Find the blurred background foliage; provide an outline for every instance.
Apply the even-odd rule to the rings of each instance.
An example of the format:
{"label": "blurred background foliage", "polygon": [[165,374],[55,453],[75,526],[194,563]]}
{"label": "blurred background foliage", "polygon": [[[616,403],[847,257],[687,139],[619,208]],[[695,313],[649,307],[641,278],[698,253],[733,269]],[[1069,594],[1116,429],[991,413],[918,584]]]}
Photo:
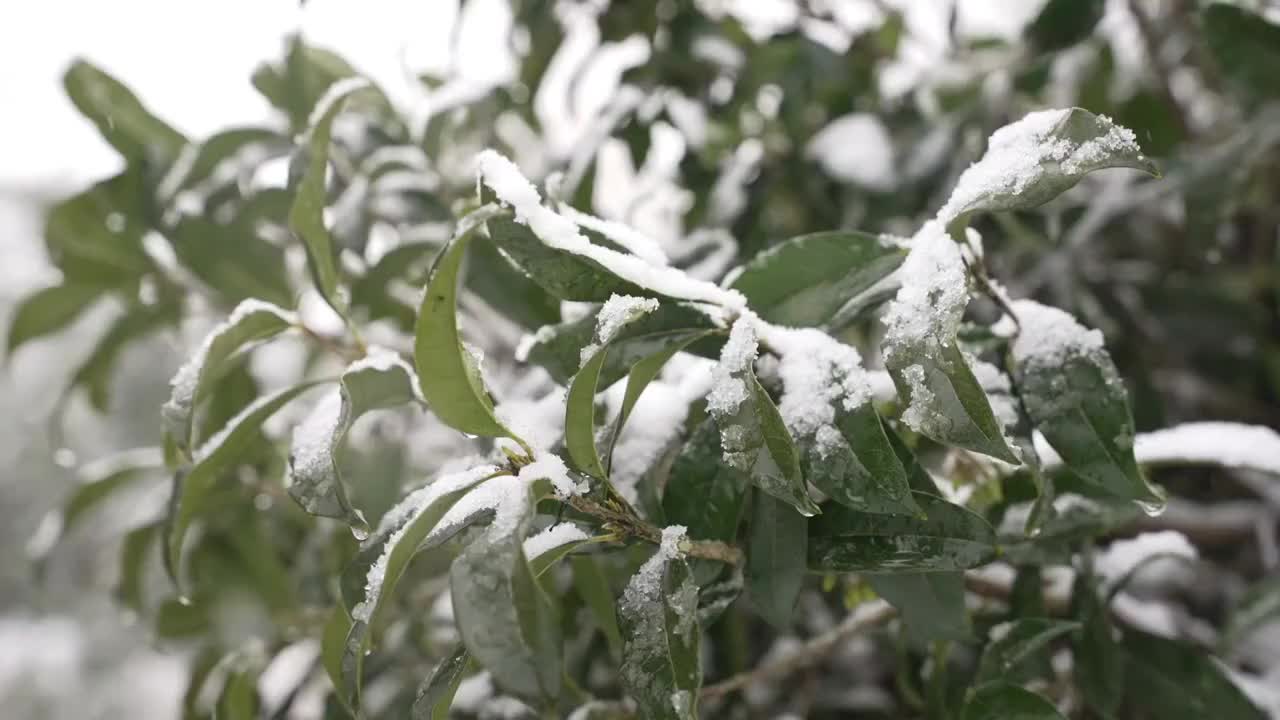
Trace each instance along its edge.
{"label": "blurred background foliage", "polygon": [[[362,95],[336,125],[329,193],[353,313],[376,341],[402,348],[430,262],[449,234],[454,210],[475,196],[471,157],[483,147],[498,147],[570,204],[634,225],[658,239],[678,265],[711,273],[795,234],[843,227],[908,235],[944,201],[959,173],[980,156],[991,131],[1036,109],[1077,105],[1131,127],[1164,176],[1101,172],[1037,211],[998,214],[979,221],[990,270],[1011,292],[1064,308],[1100,330],[1130,389],[1139,431],[1216,417],[1280,427],[1280,26],[1267,3],[1210,4],[1189,0],[1049,0],[1028,13],[1021,31],[987,37],[967,14],[979,3],[939,4],[943,23],[925,24],[900,2],[599,2],[516,0],[492,21],[511,57],[494,57],[492,74],[467,68],[419,77],[420,103],[384,94]],[[64,197],[9,196],[6,232],[40,237],[61,282],[6,301],[9,384],[64,388],[46,402],[28,406],[20,392],[6,392],[0,407],[24,429],[7,439],[8,478],[0,489],[5,514],[0,598],[15,616],[65,612],[98,628],[67,663],[91,678],[111,642],[133,647],[139,634],[96,596],[110,586],[126,607],[158,618],[144,635],[168,648],[185,647],[197,676],[247,637],[266,638],[270,656],[322,620],[332,577],[352,540],[322,532],[278,491],[284,460],[265,436],[258,438],[226,503],[264,511],[224,514],[226,527],[207,528],[193,563],[199,589],[190,606],[168,597],[148,548],[169,481],[145,465],[120,482],[129,488],[52,552],[45,546],[60,533],[38,519],[71,491],[87,460],[123,448],[153,446],[166,379],[198,336],[245,297],[296,307],[322,331],[335,320],[309,288],[304,256],[288,229],[289,181],[305,159],[296,138],[329,85],[358,72],[340,56],[297,37],[248,79],[277,111],[259,124],[188,138],[146,108],[126,85],[85,60],[68,67],[64,80],[69,98],[123,159],[123,170]],[[515,398],[526,370],[503,361],[522,334],[561,317],[562,307],[479,245],[468,270],[469,312],[493,322],[476,340],[496,357],[487,368]],[[374,481],[358,484],[361,506],[381,509],[460,449],[459,442],[428,430],[405,438],[405,419],[387,414],[358,425],[344,463]],[[261,392],[326,361],[301,341],[283,340],[252,356],[223,382],[204,423],[214,430]],[[1160,476],[1177,495],[1205,503],[1249,496],[1239,487],[1187,469]],[[70,717],[69,709],[14,680],[21,671],[0,664],[0,693],[28,697],[29,717]],[[392,669],[390,708],[417,685],[433,656],[409,649],[415,660]],[[1267,558],[1247,557],[1234,567],[1256,570]],[[25,556],[33,553],[43,576],[35,583]],[[440,619],[421,614],[418,621],[441,633]],[[35,631],[14,623],[3,637]]]}

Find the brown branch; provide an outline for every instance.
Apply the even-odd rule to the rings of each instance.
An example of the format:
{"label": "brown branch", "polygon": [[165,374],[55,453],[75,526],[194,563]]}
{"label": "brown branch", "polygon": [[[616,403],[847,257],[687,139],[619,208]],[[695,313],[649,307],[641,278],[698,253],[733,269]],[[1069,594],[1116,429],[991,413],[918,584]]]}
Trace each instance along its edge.
{"label": "brown branch", "polygon": [[[604,530],[622,535],[637,538],[655,544],[662,543],[662,530],[640,519],[637,515],[624,511],[621,506],[614,503],[603,503],[581,496],[569,498],[568,504],[576,510],[603,521]],[[742,561],[742,553],[738,548],[719,541],[697,540],[683,540],[679,548],[683,553],[691,557],[714,560],[732,565],[739,565]]]}

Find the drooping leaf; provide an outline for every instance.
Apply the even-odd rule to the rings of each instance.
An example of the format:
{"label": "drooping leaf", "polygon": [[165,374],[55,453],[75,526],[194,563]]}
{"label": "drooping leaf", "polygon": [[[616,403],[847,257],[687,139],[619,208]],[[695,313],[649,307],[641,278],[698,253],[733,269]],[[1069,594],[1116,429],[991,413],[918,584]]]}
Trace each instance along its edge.
{"label": "drooping leaf", "polygon": [[1105,0],[1050,0],[1040,11],[1033,21],[1025,29],[1024,36],[1035,49],[1041,52],[1051,52],[1064,49],[1084,40],[1090,36],[1105,12]]}
{"label": "drooping leaf", "polygon": [[747,590],[754,606],[765,619],[776,628],[785,629],[790,627],[795,605],[801,589],[806,571],[807,547],[807,519],[791,506],[765,493],[757,492],[753,501],[749,540],[746,549],[745,581]]}
{"label": "drooping leaf", "polygon": [[802,469],[807,480],[837,503],[865,512],[916,515],[921,512],[911,495],[911,487],[907,472],[888,439],[879,416],[872,403],[866,402],[851,411],[837,409],[835,426],[843,439],[843,443],[811,443],[802,449]]}
{"label": "drooping leaf", "polygon": [[183,135],[148,111],[130,89],[99,68],[82,59],[77,59],[65,73],[63,83],[68,95],[79,111],[95,124],[105,140],[119,151],[125,158],[151,162],[160,165],[172,162],[187,142]]}
{"label": "drooping leaf", "polygon": [[1050,700],[1038,694],[1014,684],[998,682],[985,685],[976,690],[966,702],[961,716],[962,720],[1066,720]]}
{"label": "drooping leaf", "polygon": [[502,212],[497,206],[485,206],[461,219],[450,244],[437,258],[424,294],[415,331],[415,361],[422,393],[433,413],[444,422],[465,433],[486,436],[512,436],[494,415],[493,403],[479,376],[478,363],[462,344],[457,327],[456,304],[458,287],[457,274],[467,247],[475,231],[487,220]]}
{"label": "drooping leaf", "polygon": [[611,652],[616,659],[621,657],[623,643],[618,621],[614,595],[607,576],[597,559],[589,555],[576,555],[570,558],[574,586],[577,592],[589,609],[609,645]]}
{"label": "drooping leaf", "polygon": [[973,512],[926,493],[914,492],[914,499],[928,517],[924,518],[865,513],[834,504],[826,504],[823,514],[809,521],[808,567],[813,571],[884,572],[929,572],[967,569],[990,561],[996,554],[996,533],[987,522]]}
{"label": "drooping leaf", "polygon": [[1131,629],[1125,632],[1122,643],[1125,660],[1125,688],[1128,701],[1156,716],[1173,720],[1188,720],[1210,717],[1221,720],[1262,720],[1266,717],[1228,677],[1211,656],[1200,649],[1185,643]]}
{"label": "drooping leaf", "polygon": [[288,484],[289,495],[311,514],[342,519],[356,527],[364,527],[363,515],[349,504],[337,462],[336,453],[351,424],[366,412],[407,404],[416,400],[417,378],[412,369],[393,351],[378,351],[349,366],[341,376],[338,387],[325,396],[303,423],[294,430],[289,459],[290,474]]}
{"label": "drooping leaf", "polygon": [[104,288],[95,285],[68,283],[43,288],[25,297],[17,306],[10,321],[6,345],[7,352],[10,356],[24,343],[58,331],[70,324],[97,299],[104,296]]}
{"label": "drooping leaf", "polygon": [[760,253],[750,260],[730,286],[746,295],[750,307],[767,321],[789,326],[827,326],[842,307],[893,272],[902,262],[907,253],[899,244],[878,236],[856,231],[842,230],[816,233],[791,238]]}
{"label": "drooping leaf", "polygon": [[447,720],[454,696],[471,660],[465,645],[460,643],[437,665],[418,689],[412,708],[411,715],[412,720]]}
{"label": "drooping leaf", "polygon": [[926,641],[966,641],[972,638],[972,628],[965,606],[965,591],[963,574],[958,572],[927,572],[923,573],[865,574],[863,578],[879,596],[895,607],[913,636]]}
{"label": "drooping leaf", "polygon": [[702,679],[700,661],[700,629],[697,614],[698,590],[686,563],[678,557],[669,557],[661,551],[643,565],[631,580],[619,604],[619,615],[624,641],[620,678],[624,689],[638,704],[641,716],[654,719],[687,720],[698,717],[697,702]]}
{"label": "drooping leaf", "polygon": [[1076,622],[1054,620],[1046,618],[1020,618],[994,630],[981,658],[975,680],[979,685],[1000,680],[1013,683],[1019,683],[1031,679],[1034,668],[1029,661],[1041,650],[1054,640],[1079,629],[1081,625]]}
{"label": "drooping leaf", "polygon": [[368,82],[349,80],[346,84],[332,88],[323,99],[326,105],[317,108],[313,124],[308,130],[305,147],[294,162],[302,164],[300,173],[291,169],[290,176],[299,178],[294,191],[294,201],[289,213],[289,226],[306,247],[309,267],[317,290],[330,306],[341,315],[346,310],[346,300],[339,296],[339,273],[333,240],[323,218],[327,197],[326,184],[329,163],[330,141],[334,121],[346,100],[355,93],[368,87]]}
{"label": "drooping leaf", "polygon": [[193,453],[191,464],[176,471],[166,527],[166,540],[163,546],[166,570],[180,588],[185,584],[180,576],[180,569],[186,532],[195,517],[203,507],[215,485],[224,472],[234,466],[247,444],[255,437],[263,422],[291,400],[320,382],[303,382],[262,397],[251,404]]}
{"label": "drooping leaf", "polygon": [[1158,175],[1154,165],[1142,152],[1132,131],[1081,108],[1035,112],[993,133],[985,155],[961,175],[951,197],[937,215],[950,235],[960,241],[973,213],[1035,208],[1074,186],[1087,173],[1110,168],[1128,168]]}
{"label": "drooping leaf", "polygon": [[1280,94],[1273,75],[1267,70],[1280,61],[1280,26],[1240,6],[1216,1],[1203,10],[1204,37],[1220,69],[1232,83],[1259,99],[1273,98]]}
{"label": "drooping leaf", "polygon": [[1135,431],[1127,393],[1097,331],[1087,331],[1067,313],[1023,299],[1013,305],[1022,327],[1011,347],[1016,386],[1031,420],[1076,475],[1109,494],[1157,506],[1164,503],[1163,493],[1148,483],[1137,465],[1133,452]]}
{"label": "drooping leaf", "polygon": [[1264,625],[1280,620],[1280,576],[1273,575],[1256,583],[1250,587],[1236,605],[1229,618],[1223,640],[1224,647],[1233,647],[1251,633]]}
{"label": "drooping leaf", "polygon": [[[562,650],[558,611],[536,581],[522,549],[522,539],[531,507],[530,498],[526,494],[523,514],[505,519],[502,512],[482,537],[471,544],[455,559],[450,570],[450,583],[456,620],[466,648],[478,662],[491,672],[496,683],[509,692],[528,698],[555,698],[559,696],[562,671]],[[529,486],[516,483],[508,492],[530,493]],[[511,498],[507,502],[519,502],[520,498]]]}
{"label": "drooping leaf", "polygon": [[662,500],[665,521],[671,524],[685,526],[690,537],[695,539],[731,541],[736,533],[748,489],[747,479],[741,472],[723,463],[719,429],[715,420],[708,418],[695,428],[673,462],[671,473],[672,482],[667,485]]}
{"label": "drooping leaf", "polygon": [[53,206],[45,217],[44,236],[50,260],[63,272],[65,284],[120,288],[132,291],[141,276],[153,269],[154,264],[141,245],[146,228],[146,187],[141,172],[128,169]]}
{"label": "drooping leaf", "polygon": [[296,317],[293,313],[261,301],[249,300],[240,304],[225,321],[210,331],[195,354],[182,366],[172,380],[172,395],[160,410],[167,443],[171,440],[182,453],[188,453],[192,442],[194,412],[202,400],[208,396],[216,380],[230,368],[229,361],[244,349],[257,342],[272,337],[297,324]]}

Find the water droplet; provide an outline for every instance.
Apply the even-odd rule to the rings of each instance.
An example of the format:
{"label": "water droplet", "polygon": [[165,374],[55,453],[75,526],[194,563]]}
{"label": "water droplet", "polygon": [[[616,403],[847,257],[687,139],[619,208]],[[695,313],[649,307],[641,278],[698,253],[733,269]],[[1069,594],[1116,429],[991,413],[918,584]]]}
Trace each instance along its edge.
{"label": "water droplet", "polygon": [[368,528],[363,526],[351,526],[351,533],[356,540],[362,542],[368,539],[370,535]]}
{"label": "water droplet", "polygon": [[1144,513],[1150,517],[1154,517],[1163,513],[1167,505],[1166,501],[1163,497],[1156,501],[1147,501],[1139,500],[1137,503]]}
{"label": "water droplet", "polygon": [[59,467],[66,468],[74,467],[77,463],[77,456],[75,452],[69,448],[64,447],[56,450],[53,455],[53,460]]}
{"label": "water droplet", "polygon": [[273,498],[269,495],[265,493],[259,493],[254,498],[254,505],[257,510],[265,512],[273,506]]}
{"label": "water droplet", "polygon": [[176,599],[179,604],[186,607],[190,607],[192,605],[192,601],[190,597],[183,595],[179,595]]}

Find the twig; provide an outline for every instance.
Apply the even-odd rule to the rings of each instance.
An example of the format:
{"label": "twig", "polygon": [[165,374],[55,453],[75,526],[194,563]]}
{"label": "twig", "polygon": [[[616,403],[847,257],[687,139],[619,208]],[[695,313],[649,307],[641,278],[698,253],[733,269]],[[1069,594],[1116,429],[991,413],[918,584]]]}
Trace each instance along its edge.
{"label": "twig", "polygon": [[798,650],[775,662],[759,666],[701,689],[701,698],[706,699],[720,697],[754,684],[774,680],[817,665],[852,636],[883,625],[896,616],[896,610],[883,600],[876,600],[861,605],[834,628],[809,640]]}
{"label": "twig", "polygon": [[[662,530],[644,521],[637,516],[622,510],[620,506],[595,501],[584,497],[578,496],[569,499],[568,504],[576,510],[604,521],[604,530],[618,534],[638,538],[654,544],[659,544],[662,539]],[[696,540],[686,540],[681,543],[679,550],[691,557],[714,560],[732,565],[739,565],[742,561],[742,552],[737,548],[719,541]]]}

